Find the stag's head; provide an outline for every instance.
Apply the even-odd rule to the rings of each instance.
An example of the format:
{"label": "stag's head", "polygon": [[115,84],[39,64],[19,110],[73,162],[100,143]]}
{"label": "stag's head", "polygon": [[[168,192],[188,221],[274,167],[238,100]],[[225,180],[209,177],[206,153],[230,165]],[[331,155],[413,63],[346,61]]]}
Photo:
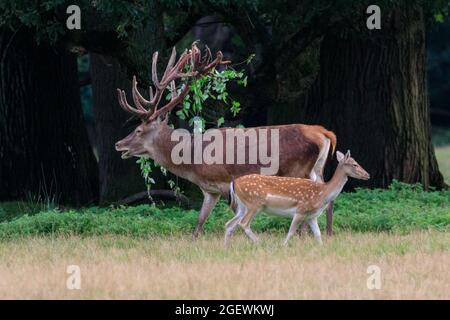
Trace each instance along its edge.
{"label": "stag's head", "polygon": [[[185,50],[176,63],[176,51],[174,47],[161,81],[158,77],[157,70],[158,51],[153,54],[152,65],[152,80],[154,88],[150,87],[149,94],[149,100],[143,97],[138,90],[137,78],[133,76],[132,91],[132,95],[135,107],[133,107],[128,103],[125,92],[117,88],[119,104],[126,111],[140,118],[142,122],[138,127],[125,138],[117,142],[115,146],[117,151],[122,152],[123,159],[135,156],[139,157],[144,156],[151,156],[151,151],[155,141],[163,129],[167,127],[167,116],[168,112],[181,103],[189,91],[190,87],[189,83],[185,83],[177,88],[176,80],[183,78],[194,78],[206,74],[219,64],[226,64],[230,61],[223,61],[223,55],[220,51],[216,53],[216,58],[212,60],[210,50],[206,47],[206,53],[203,57],[195,42],[194,42],[190,50]],[[161,107],[159,105],[166,89],[169,89],[171,93],[171,100]],[[189,72],[184,72],[185,66],[190,65]]]}
{"label": "stag's head", "polygon": [[364,170],[351,156],[349,149],[345,155],[339,151],[336,152],[337,159],[339,163],[339,166],[341,166],[345,173],[349,176],[357,179],[366,180],[370,179],[370,177],[369,173]]}
{"label": "stag's head", "polygon": [[152,147],[154,144],[156,139],[159,135],[166,125],[165,121],[161,121],[158,117],[155,121],[143,122],[138,126],[127,136],[116,143],[115,147],[117,151],[122,152],[122,159],[130,158],[134,156],[139,157],[149,157],[152,153]]}

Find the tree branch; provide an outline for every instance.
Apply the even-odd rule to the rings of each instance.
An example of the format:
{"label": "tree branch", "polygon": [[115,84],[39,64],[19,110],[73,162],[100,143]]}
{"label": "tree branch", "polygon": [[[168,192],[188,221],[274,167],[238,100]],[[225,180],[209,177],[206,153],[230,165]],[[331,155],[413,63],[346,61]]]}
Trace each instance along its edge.
{"label": "tree branch", "polygon": [[175,200],[181,203],[184,207],[188,208],[192,207],[191,206],[190,200],[185,196],[181,194],[175,192],[171,190],[150,190],[149,192],[145,191],[140,192],[120,200],[115,203],[115,205],[126,205],[134,203],[145,200],[148,200],[149,194],[152,197],[164,199]]}

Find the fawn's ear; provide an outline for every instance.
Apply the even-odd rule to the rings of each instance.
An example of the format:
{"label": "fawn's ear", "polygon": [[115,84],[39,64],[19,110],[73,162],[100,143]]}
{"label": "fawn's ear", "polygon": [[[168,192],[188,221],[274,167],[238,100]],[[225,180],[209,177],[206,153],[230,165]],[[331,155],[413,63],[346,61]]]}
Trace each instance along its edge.
{"label": "fawn's ear", "polygon": [[342,162],[343,161],[345,156],[344,155],[342,152],[338,151],[336,153],[336,157],[338,161],[338,162]]}
{"label": "fawn's ear", "polygon": [[346,160],[351,157],[350,150],[348,150],[345,156],[345,160]]}

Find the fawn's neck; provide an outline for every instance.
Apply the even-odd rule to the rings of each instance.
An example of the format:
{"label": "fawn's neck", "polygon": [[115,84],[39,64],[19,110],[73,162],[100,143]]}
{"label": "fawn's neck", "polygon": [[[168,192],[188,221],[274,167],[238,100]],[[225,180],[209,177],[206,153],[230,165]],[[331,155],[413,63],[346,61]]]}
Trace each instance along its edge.
{"label": "fawn's neck", "polygon": [[342,166],[338,165],[334,174],[330,181],[328,181],[325,185],[325,191],[326,197],[325,202],[327,203],[335,200],[336,198],[341,192],[344,186],[348,180],[348,176],[344,171]]}

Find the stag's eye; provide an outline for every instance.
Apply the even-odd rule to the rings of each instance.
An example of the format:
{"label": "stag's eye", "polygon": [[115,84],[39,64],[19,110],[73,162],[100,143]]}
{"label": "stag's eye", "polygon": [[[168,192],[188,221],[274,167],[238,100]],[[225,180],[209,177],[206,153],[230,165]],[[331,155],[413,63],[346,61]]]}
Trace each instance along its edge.
{"label": "stag's eye", "polygon": [[135,133],[138,135],[142,134],[142,129],[138,128],[139,129],[136,129]]}

